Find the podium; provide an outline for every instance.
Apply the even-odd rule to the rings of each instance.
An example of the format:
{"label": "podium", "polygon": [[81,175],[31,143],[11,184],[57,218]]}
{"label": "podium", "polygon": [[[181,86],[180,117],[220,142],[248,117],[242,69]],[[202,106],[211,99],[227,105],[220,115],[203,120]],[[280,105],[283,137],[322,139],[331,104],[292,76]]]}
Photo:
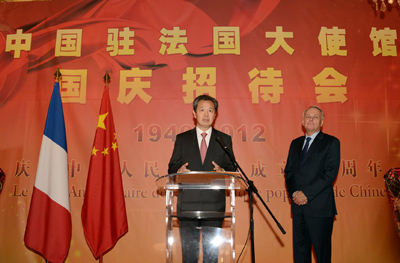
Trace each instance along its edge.
{"label": "podium", "polygon": [[[195,171],[189,172],[170,174],[161,177],[156,180],[156,184],[159,189],[165,190],[166,194],[166,263],[176,262],[180,262],[181,255],[175,255],[180,251],[175,247],[180,246],[179,233],[177,226],[179,226],[179,219],[193,220],[224,219],[224,225],[228,219],[231,226],[227,230],[221,229],[222,234],[219,239],[219,255],[224,258],[223,262],[235,262],[235,194],[237,190],[247,189],[245,182],[238,173],[232,172],[211,172]],[[176,197],[181,190],[189,191],[208,190],[223,190],[228,193],[229,198],[226,198],[226,212],[204,211],[183,211],[177,214],[176,205]]]}

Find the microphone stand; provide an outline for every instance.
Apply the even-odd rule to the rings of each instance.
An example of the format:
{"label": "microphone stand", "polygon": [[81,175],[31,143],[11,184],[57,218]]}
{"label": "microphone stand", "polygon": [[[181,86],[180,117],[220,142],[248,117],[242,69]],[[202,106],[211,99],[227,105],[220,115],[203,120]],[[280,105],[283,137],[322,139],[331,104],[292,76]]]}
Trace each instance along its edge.
{"label": "microphone stand", "polygon": [[263,204],[264,206],[267,210],[283,234],[286,234],[286,232],[281,225],[277,220],[260,195],[257,189],[252,180],[249,180],[248,178],[240,166],[235,159],[232,153],[231,152],[219,136],[218,135],[216,139],[228,155],[232,162],[236,168],[236,170],[240,170],[241,174],[244,176],[244,180],[248,188],[245,190],[247,191],[249,195],[250,213],[250,223],[251,241],[252,247],[251,251],[252,257],[252,263],[255,263],[255,252],[254,233],[254,229],[253,206],[253,193],[255,193]]}

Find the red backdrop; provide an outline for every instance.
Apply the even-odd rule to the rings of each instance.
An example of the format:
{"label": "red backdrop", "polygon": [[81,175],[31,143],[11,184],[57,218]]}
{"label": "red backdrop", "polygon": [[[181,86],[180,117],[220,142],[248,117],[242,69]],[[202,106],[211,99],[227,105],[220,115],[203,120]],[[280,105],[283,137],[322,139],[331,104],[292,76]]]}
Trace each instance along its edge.
{"label": "red backdrop", "polygon": [[[396,7],[382,13],[367,1],[319,1],[261,0],[215,1],[149,0],[87,1],[61,1],[0,3],[1,24],[0,53],[0,166],[6,173],[5,185],[0,197],[0,233],[0,262],[29,262],[43,260],[24,246],[23,239],[48,105],[54,82],[54,73],[59,67],[63,75],[61,86],[67,136],[71,210],[73,227],[72,240],[67,262],[95,262],[84,238],[80,216],[90,157],[104,84],[103,77],[107,70],[111,77],[110,94],[117,134],[129,227],[129,231],[103,259],[108,262],[163,262],[165,257],[165,198],[157,195],[155,180],[166,173],[176,134],[194,126],[191,104],[194,97],[207,92],[219,99],[220,107],[215,127],[233,136],[233,146],[237,160],[245,172],[255,183],[265,201],[287,233],[283,236],[259,200],[255,199],[255,251],[257,262],[290,262],[292,258],[290,206],[285,188],[283,170],[291,140],[303,134],[301,123],[302,111],[310,105],[318,105],[326,112],[323,131],[339,138],[341,142],[341,166],[335,185],[338,210],[333,233],[333,262],[398,262],[400,257],[399,240],[382,178],[390,168],[399,166],[399,69],[397,32],[399,28],[399,12]],[[249,223],[248,197],[238,197],[236,248],[240,252],[246,240]],[[249,244],[240,262],[252,262]]]}

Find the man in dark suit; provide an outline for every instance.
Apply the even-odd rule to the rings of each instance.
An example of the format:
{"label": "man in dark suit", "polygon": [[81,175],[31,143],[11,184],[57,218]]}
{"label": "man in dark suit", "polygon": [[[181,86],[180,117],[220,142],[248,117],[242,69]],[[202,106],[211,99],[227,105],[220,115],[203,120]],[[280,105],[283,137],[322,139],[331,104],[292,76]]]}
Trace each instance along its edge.
{"label": "man in dark suit", "polygon": [[[215,139],[219,137],[232,153],[232,141],[230,136],[215,129],[212,126],[216,116],[218,107],[218,103],[213,97],[206,95],[200,95],[193,101],[193,115],[196,120],[196,128],[177,135],[172,156],[169,163],[168,173],[177,173],[193,171],[235,171],[235,167],[228,155]],[[219,230],[222,226],[223,219],[203,220],[185,220],[180,217],[179,222],[182,250],[182,263],[198,263],[200,231],[202,235],[203,253],[203,262],[216,263],[218,260],[218,247],[214,246],[210,243]],[[178,217],[182,212],[193,211],[202,211],[225,212],[225,190],[189,190],[181,189],[178,194],[177,207]]]}
{"label": "man in dark suit", "polygon": [[293,140],[290,146],[289,152],[285,169],[285,179],[289,195],[292,200],[293,230],[293,241],[294,263],[311,263],[312,246],[313,247],[318,263],[331,263],[331,240],[334,218],[337,213],[334,196],[333,183],[337,176],[340,164],[340,143],[338,139],[334,137],[324,133],[320,130],[324,122],[324,113],[318,106],[311,106],[304,111],[302,123],[306,131],[306,135]]}

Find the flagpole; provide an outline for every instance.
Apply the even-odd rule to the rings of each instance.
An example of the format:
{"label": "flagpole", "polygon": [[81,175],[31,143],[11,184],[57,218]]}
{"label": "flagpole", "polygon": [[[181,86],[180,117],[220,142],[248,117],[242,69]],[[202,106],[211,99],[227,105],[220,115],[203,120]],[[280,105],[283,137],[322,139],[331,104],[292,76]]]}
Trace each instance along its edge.
{"label": "flagpole", "polygon": [[55,78],[55,82],[59,83],[60,80],[62,75],[58,67],[55,73],[54,72]]}
{"label": "flagpole", "polygon": [[108,87],[111,80],[110,81],[110,76],[109,75],[107,70],[103,78],[104,80],[105,86]]}
{"label": "flagpole", "polygon": [[[105,85],[105,89],[107,88],[108,90],[110,81],[110,77],[107,70],[103,78]],[[99,263],[103,263],[103,254],[101,254],[99,258]]]}

